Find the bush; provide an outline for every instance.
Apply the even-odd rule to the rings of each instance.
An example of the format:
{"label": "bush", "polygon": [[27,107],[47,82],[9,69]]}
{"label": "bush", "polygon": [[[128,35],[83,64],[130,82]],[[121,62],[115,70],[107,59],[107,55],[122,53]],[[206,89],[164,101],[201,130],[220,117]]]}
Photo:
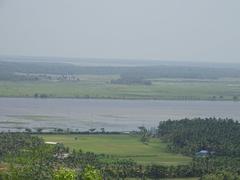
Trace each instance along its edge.
{"label": "bush", "polygon": [[87,166],[84,170],[81,175],[81,179],[84,180],[103,180],[102,176],[99,170],[98,170],[91,166]]}
{"label": "bush", "polygon": [[76,172],[74,170],[66,168],[60,168],[59,170],[55,171],[53,176],[53,180],[75,180],[77,176],[76,177]]}
{"label": "bush", "polygon": [[203,176],[200,180],[240,180],[240,176],[236,174],[230,172],[224,171],[220,171],[222,172],[219,172],[215,174],[211,174]]}

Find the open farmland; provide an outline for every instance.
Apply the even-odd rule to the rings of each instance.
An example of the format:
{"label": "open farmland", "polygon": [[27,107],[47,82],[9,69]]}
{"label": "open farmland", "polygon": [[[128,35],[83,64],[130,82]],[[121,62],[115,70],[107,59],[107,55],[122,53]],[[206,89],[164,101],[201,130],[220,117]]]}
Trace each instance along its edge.
{"label": "open farmland", "polygon": [[103,66],[81,66],[68,63],[50,63],[12,62],[0,61],[0,97],[25,97],[48,98],[94,98],[117,99],[147,99],[170,100],[233,100],[235,101],[240,99],[240,67],[231,65],[208,66],[204,65],[198,65],[192,66],[187,64],[178,66],[174,65],[169,65],[159,64],[155,66]]}
{"label": "open farmland", "polygon": [[116,157],[125,158],[130,158],[141,164],[160,164],[171,165],[186,164],[190,162],[191,158],[184,156],[167,152],[166,144],[157,139],[152,139],[148,145],[142,143],[137,136],[123,135],[41,135],[45,141],[52,141],[62,143],[66,146],[72,149],[80,149],[86,152],[87,151],[93,152],[99,154],[103,153],[112,155]]}
{"label": "open farmland", "polygon": [[143,85],[135,84],[131,85],[117,84],[111,84],[110,81],[118,76],[110,75],[108,76],[100,76],[97,78],[93,76],[84,76],[78,81],[21,81],[17,82],[13,81],[0,81],[0,97],[35,97],[36,94],[43,97],[60,98],[94,98],[117,99],[148,99],[171,100],[238,100],[240,96],[240,79],[205,80],[162,79],[152,79],[152,85]]}

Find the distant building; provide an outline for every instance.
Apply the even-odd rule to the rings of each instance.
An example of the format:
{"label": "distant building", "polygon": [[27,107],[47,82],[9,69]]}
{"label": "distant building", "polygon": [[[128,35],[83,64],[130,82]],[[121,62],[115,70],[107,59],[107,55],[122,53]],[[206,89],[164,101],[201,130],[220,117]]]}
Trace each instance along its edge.
{"label": "distant building", "polygon": [[59,143],[56,142],[45,142],[45,144],[55,145]]}
{"label": "distant building", "polygon": [[205,157],[209,155],[209,152],[206,150],[202,150],[198,152],[197,151],[196,156],[202,157]]}
{"label": "distant building", "polygon": [[59,159],[63,159],[68,158],[70,154],[68,153],[58,153],[60,154],[56,154],[53,156]]}

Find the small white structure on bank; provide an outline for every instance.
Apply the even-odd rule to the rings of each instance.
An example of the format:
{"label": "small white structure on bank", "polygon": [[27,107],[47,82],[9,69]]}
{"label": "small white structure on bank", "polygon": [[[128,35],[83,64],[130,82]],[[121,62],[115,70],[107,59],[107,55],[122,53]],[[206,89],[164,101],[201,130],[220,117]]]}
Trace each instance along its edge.
{"label": "small white structure on bank", "polygon": [[[53,156],[59,159],[64,159],[69,157],[69,153],[58,153],[60,154],[56,154]],[[45,143],[45,144],[54,145],[60,144],[58,142],[54,142],[48,141],[46,142]]]}
{"label": "small white structure on bank", "polygon": [[55,145],[59,143],[57,142],[52,142],[48,141],[44,143],[46,144]]}
{"label": "small white structure on bank", "polygon": [[206,150],[202,150],[198,152],[197,151],[196,156],[205,157],[209,155],[209,152]]}

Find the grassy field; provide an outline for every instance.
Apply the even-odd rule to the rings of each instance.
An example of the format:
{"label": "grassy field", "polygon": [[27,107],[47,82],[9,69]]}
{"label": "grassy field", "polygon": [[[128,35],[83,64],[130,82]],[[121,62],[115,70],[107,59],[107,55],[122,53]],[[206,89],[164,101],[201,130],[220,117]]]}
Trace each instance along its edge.
{"label": "grassy field", "polygon": [[175,100],[233,100],[233,96],[239,96],[240,100],[240,79],[205,80],[162,79],[156,79],[152,80],[153,84],[149,86],[145,85],[119,85],[110,83],[111,79],[117,78],[114,76],[84,76],[78,81],[20,81],[16,82],[12,81],[0,81],[0,97],[33,97],[35,93],[41,94],[45,94],[49,97],[81,98],[109,98],[132,99],[152,99]]}
{"label": "grassy field", "polygon": [[149,164],[153,163],[158,164],[174,165],[181,164],[185,164],[190,162],[191,158],[176,154],[169,153],[166,148],[166,144],[157,139],[152,139],[150,143],[146,145],[139,141],[139,137],[127,135],[41,135],[45,141],[52,141],[62,143],[72,149],[80,149],[86,152],[87,151],[94,152],[99,154],[101,153],[110,154],[118,157],[125,158],[130,158],[142,164]]}

